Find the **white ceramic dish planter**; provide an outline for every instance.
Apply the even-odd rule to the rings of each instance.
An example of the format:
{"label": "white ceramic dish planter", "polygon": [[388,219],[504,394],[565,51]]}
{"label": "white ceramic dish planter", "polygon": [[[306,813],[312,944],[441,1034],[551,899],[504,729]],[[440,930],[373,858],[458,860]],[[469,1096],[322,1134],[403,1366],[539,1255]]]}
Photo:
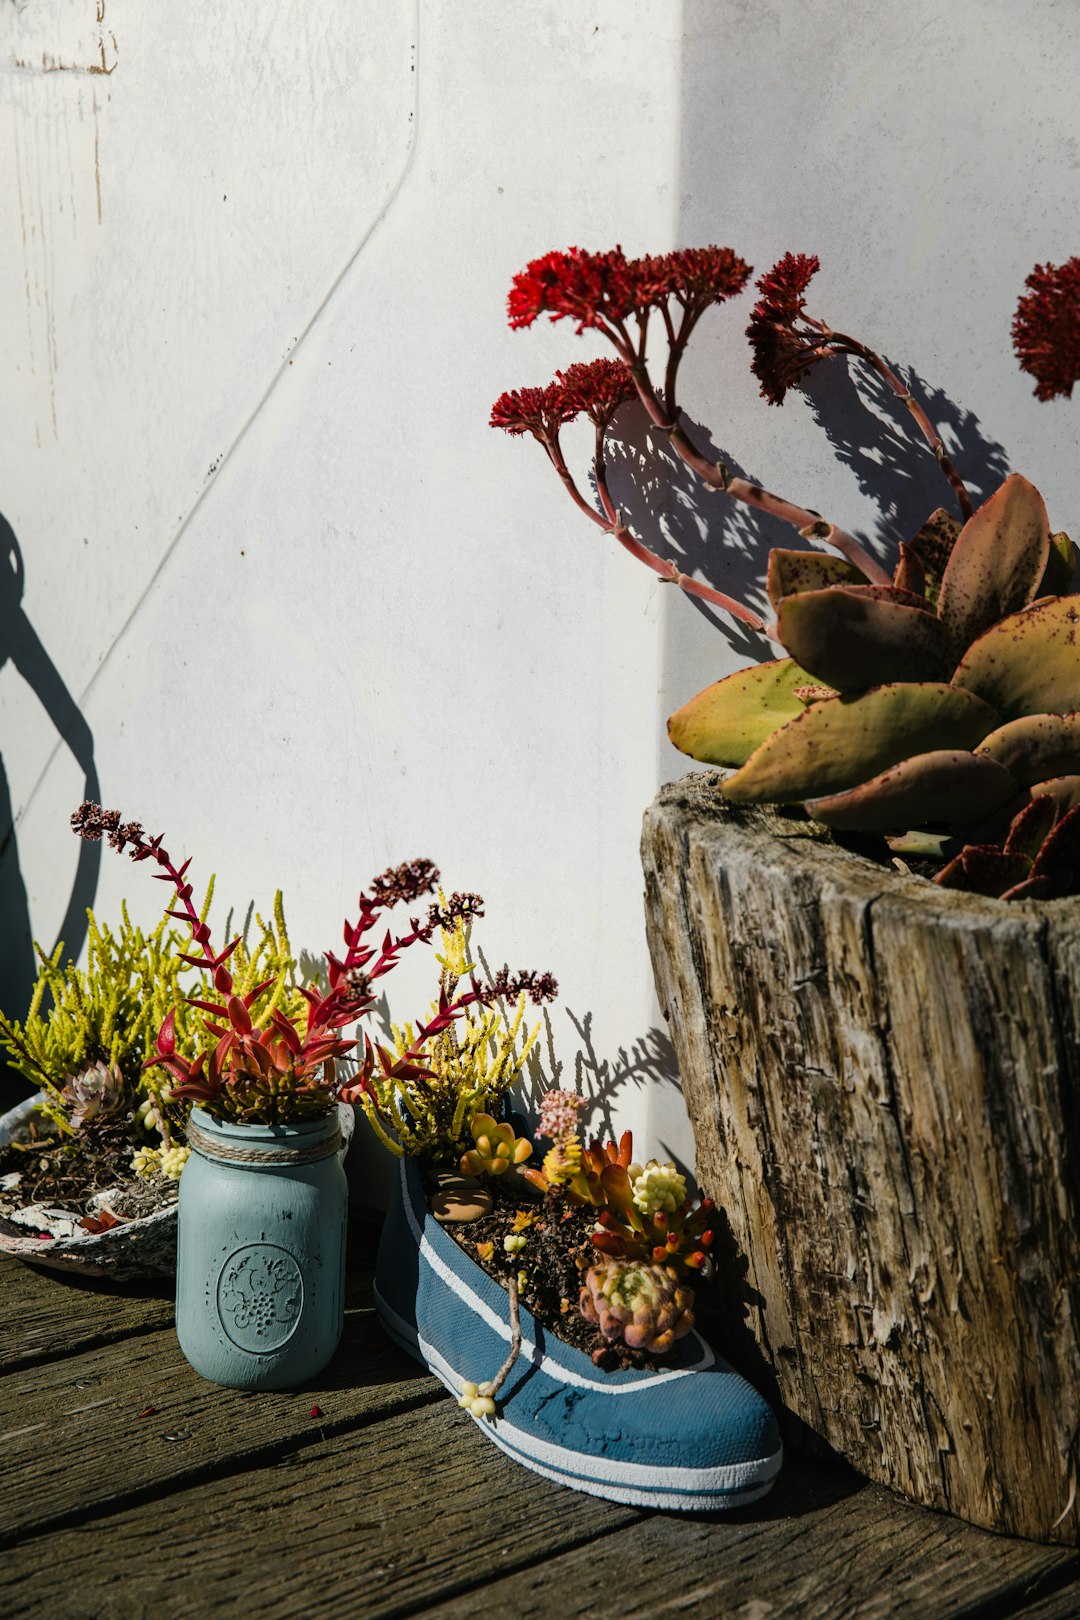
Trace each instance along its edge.
{"label": "white ceramic dish planter", "polygon": [[[56,1234],[44,1239],[39,1234],[45,1227],[27,1227],[25,1236],[0,1231],[0,1253],[41,1267],[122,1281],[174,1276],[176,1271],[177,1229],[177,1205],[175,1201],[145,1217],[128,1220],[97,1234],[78,1227],[78,1216],[72,1213],[70,1233],[62,1225]],[[0,1116],[0,1148],[26,1135],[38,1101],[31,1097]],[[352,1107],[342,1105],[338,1111],[341,1134],[340,1158],[344,1159],[354,1130],[355,1117]]]}

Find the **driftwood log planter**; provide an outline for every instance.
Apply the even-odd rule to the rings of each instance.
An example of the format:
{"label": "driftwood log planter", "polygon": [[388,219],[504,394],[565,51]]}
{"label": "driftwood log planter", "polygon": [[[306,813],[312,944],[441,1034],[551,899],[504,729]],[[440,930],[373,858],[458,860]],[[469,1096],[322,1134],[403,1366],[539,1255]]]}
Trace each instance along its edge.
{"label": "driftwood log planter", "polygon": [[[743,1370],[769,1374],[797,1445],[803,1423],[866,1475],[919,1501],[996,1530],[1073,1545],[1080,1539],[1077,1498],[1080,1445],[1080,900],[1015,904],[952,893],[838,847],[805,819],[725,805],[717,793],[719,774],[702,772],[663,789],[645,817],[643,844],[648,934],[660,1001],[669,1022],[696,1140],[699,1178],[731,1223],[725,1274],[743,1302]],[[758,1365],[747,1361],[750,1327]]]}

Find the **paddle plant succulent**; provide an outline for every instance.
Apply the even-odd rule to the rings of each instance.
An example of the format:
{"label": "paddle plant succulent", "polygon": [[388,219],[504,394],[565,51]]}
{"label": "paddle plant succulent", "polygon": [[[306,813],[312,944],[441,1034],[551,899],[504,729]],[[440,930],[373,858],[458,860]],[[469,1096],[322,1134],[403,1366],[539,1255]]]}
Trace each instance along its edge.
{"label": "paddle plant succulent", "polygon": [[274,979],[267,979],[240,995],[228,963],[239,945],[238,937],[218,953],[212,947],[210,926],[193,905],[187,860],[176,866],[159,836],[148,839],[139,822],[122,823],[119,812],[87,802],[71,817],[74,832],[92,841],[107,837],[111,847],[138,862],[153,860],[160,869],[155,876],[174,887],[177,905],[166,913],[190,927],[193,952],[180,959],[210,974],[213,998],[186,998],[204,1017],[204,1028],[211,1041],[190,1058],[176,1044],[176,1010],[170,1011],[157,1034],[154,1054],[143,1067],[164,1069],[173,1079],[172,1095],[196,1102],[214,1117],[252,1123],[295,1123],[325,1115],[337,1100],[352,1101],[368,1093],[377,1064],[385,1081],[426,1072],[425,1047],[473,1004],[489,1005],[504,989],[477,985],[450,1000],[444,993],[432,1017],[418,1027],[412,1044],[396,1055],[364,1038],[360,1072],[346,1080],[338,1076],[336,1063],[358,1045],[340,1033],[375,1007],[374,986],[397,965],[403,951],[417,942],[429,942],[437,929],[450,928],[459,916],[483,914],[479,895],[454,895],[443,905],[431,903],[425,923],[412,918],[409,930],[398,937],[387,931],[380,946],[368,943],[368,936],[396,904],[409,904],[436,889],[440,873],[429,860],[416,860],[385,871],[359,897],[357,922],[344,922],[344,953],[326,952],[327,988],[301,987],[306,1017],[287,1016],[274,1002]]}
{"label": "paddle plant succulent", "polygon": [[[1014,474],[977,509],[936,428],[905,384],[870,347],[807,312],[807,292],[819,260],[789,253],[761,280],[747,333],[763,397],[776,405],[822,361],[839,355],[876,373],[896,395],[938,460],[959,512],[938,509],[905,544],[890,574],[840,527],[712,462],[686,428],[677,399],[678,370],[690,336],[705,311],[742,291],[752,272],[732,251],[714,247],[634,260],[573,249],[532,262],[514,281],[509,300],[510,326],[528,326],[543,313],[601,334],[617,356],[560,372],[549,386],[503,394],[492,411],[492,425],[538,439],[575,502],[592,521],[663,578],[730,614],[787,654],[724,678],[693,698],[668,721],[673,745],[699,761],[735,768],[722,790],[732,802],[803,805],[811,816],[840,832],[892,835],[901,851],[948,855],[951,836],[986,840],[986,829],[1043,794],[1053,798],[1062,816],[1080,797],[1080,597],[1071,595],[1077,550],[1066,534],[1052,532],[1042,497],[1026,479]],[[709,487],[792,525],[801,540],[829,550],[779,548],[770,552],[766,584],[772,620],[678,570],[632,534],[612,495],[606,472],[606,438],[619,407],[635,397],[678,456]],[[1077,308],[1076,276],[1066,266],[1031,292],[1037,305],[1019,320],[1028,356],[1038,355],[1046,378],[1049,353],[1075,369],[1062,333],[1063,307]],[[592,474],[598,506],[585,499],[569,471],[560,441],[562,425],[584,412],[596,429]],[[660,383],[650,370],[648,343],[659,324],[665,354]],[[1002,892],[1017,897],[1034,892],[1013,883]],[[1080,878],[1077,868],[1058,884],[1072,887]]]}

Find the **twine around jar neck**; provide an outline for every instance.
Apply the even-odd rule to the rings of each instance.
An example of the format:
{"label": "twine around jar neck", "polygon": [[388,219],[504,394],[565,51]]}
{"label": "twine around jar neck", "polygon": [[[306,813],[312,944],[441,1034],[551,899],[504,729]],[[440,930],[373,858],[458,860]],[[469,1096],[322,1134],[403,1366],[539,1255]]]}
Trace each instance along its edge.
{"label": "twine around jar neck", "polygon": [[316,1162],[337,1153],[341,1145],[341,1132],[338,1124],[329,1136],[321,1137],[317,1142],[292,1146],[272,1142],[260,1147],[246,1147],[230,1141],[223,1141],[203,1129],[190,1117],[185,1131],[188,1145],[202,1157],[236,1163],[269,1166],[298,1164]]}

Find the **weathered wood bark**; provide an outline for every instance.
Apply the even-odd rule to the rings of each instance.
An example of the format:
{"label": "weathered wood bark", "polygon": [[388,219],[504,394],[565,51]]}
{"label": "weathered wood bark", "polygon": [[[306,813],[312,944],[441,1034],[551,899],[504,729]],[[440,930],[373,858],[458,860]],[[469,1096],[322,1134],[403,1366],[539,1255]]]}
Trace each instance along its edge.
{"label": "weathered wood bark", "polygon": [[918,1500],[993,1529],[1072,1544],[1078,1540],[1077,1480],[1080,1463],[1080,901],[1009,904],[950,893],[838,848],[803,820],[724,805],[712,772],[664,788],[645,818],[643,841],[648,932],[659,996],[669,1022],[696,1137],[699,1179],[725,1210],[741,1260],[733,1269],[748,1321],[786,1407],[867,1475]]}

